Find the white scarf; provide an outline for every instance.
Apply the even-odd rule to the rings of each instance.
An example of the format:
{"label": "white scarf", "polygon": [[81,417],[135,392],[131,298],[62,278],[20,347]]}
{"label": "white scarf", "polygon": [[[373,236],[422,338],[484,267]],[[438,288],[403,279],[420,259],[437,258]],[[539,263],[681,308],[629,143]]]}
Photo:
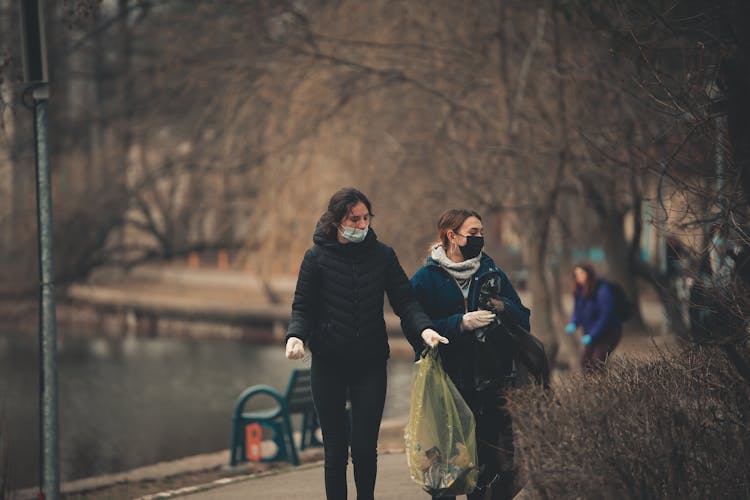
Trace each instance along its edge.
{"label": "white scarf", "polygon": [[458,283],[461,288],[464,288],[472,276],[476,273],[480,266],[481,254],[474,258],[465,260],[460,262],[454,262],[448,257],[442,245],[436,243],[431,252],[431,258],[435,261],[451,275]]}

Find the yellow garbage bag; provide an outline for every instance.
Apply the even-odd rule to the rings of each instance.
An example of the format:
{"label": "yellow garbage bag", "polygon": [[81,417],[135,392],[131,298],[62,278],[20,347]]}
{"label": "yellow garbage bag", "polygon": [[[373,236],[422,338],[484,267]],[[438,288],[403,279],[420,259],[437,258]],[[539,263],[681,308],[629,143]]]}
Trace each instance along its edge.
{"label": "yellow garbage bag", "polygon": [[412,389],[409,419],[405,431],[405,442],[407,461],[411,478],[432,496],[466,495],[476,487],[478,473],[474,415],[444,370],[435,347],[429,349],[415,364],[412,376]]}

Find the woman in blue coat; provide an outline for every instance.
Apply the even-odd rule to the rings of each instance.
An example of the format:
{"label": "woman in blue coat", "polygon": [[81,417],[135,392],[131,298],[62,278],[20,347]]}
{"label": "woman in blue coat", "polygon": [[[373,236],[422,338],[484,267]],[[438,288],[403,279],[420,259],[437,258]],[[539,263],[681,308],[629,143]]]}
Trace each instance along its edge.
{"label": "woman in blue coat", "polygon": [[611,286],[605,280],[598,278],[592,266],[588,264],[579,264],[574,267],[574,308],[570,321],[566,327],[566,333],[572,335],[580,326],[583,331],[582,342],[584,346],[584,350],[581,360],[582,369],[586,373],[592,373],[602,368],[622,337],[622,321],[617,310],[616,299]]}
{"label": "woman in blue coat", "polygon": [[[449,343],[439,345],[440,357],[445,370],[472,410],[477,424],[476,434],[479,464],[482,469],[477,489],[468,496],[470,500],[483,498],[487,489],[491,487],[493,500],[512,498],[514,491],[514,479],[512,429],[510,417],[504,407],[504,389],[506,380],[510,380],[514,370],[513,347],[490,349],[489,345],[502,346],[504,341],[493,327],[502,321],[529,329],[529,310],[525,307],[505,274],[488,255],[483,253],[483,228],[480,215],[473,210],[453,209],[443,213],[438,222],[438,240],[431,249],[425,265],[418,270],[411,280],[417,299],[441,335],[449,339]],[[488,374],[486,354],[494,356],[494,364]],[[494,313],[486,307],[488,299],[495,302]]]}

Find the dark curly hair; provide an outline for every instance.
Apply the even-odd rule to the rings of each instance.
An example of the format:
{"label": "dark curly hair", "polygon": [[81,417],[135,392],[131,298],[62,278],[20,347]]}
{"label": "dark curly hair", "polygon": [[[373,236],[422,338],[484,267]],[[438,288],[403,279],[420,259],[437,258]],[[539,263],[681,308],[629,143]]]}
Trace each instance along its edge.
{"label": "dark curly hair", "polygon": [[367,207],[370,217],[374,216],[370,200],[359,190],[352,187],[345,187],[335,192],[331,197],[329,201],[327,210],[321,217],[317,225],[324,233],[330,237],[336,234],[339,224],[354,206],[361,202]]}

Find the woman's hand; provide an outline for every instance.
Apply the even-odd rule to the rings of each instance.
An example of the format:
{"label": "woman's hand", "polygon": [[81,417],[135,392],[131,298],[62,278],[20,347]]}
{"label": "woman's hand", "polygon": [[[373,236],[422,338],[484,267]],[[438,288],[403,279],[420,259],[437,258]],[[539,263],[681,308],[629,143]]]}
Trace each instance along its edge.
{"label": "woman's hand", "polygon": [[481,327],[488,325],[495,319],[495,313],[484,310],[479,310],[465,313],[462,319],[461,326],[464,331],[474,330]]}
{"label": "woman's hand", "polygon": [[446,344],[450,342],[448,339],[442,336],[435,331],[429,328],[422,331],[421,336],[423,340],[428,346],[433,347],[440,343]]}
{"label": "woman's hand", "polygon": [[287,340],[286,347],[286,358],[291,360],[295,360],[300,359],[304,357],[304,344],[302,340],[296,337],[291,337]]}

